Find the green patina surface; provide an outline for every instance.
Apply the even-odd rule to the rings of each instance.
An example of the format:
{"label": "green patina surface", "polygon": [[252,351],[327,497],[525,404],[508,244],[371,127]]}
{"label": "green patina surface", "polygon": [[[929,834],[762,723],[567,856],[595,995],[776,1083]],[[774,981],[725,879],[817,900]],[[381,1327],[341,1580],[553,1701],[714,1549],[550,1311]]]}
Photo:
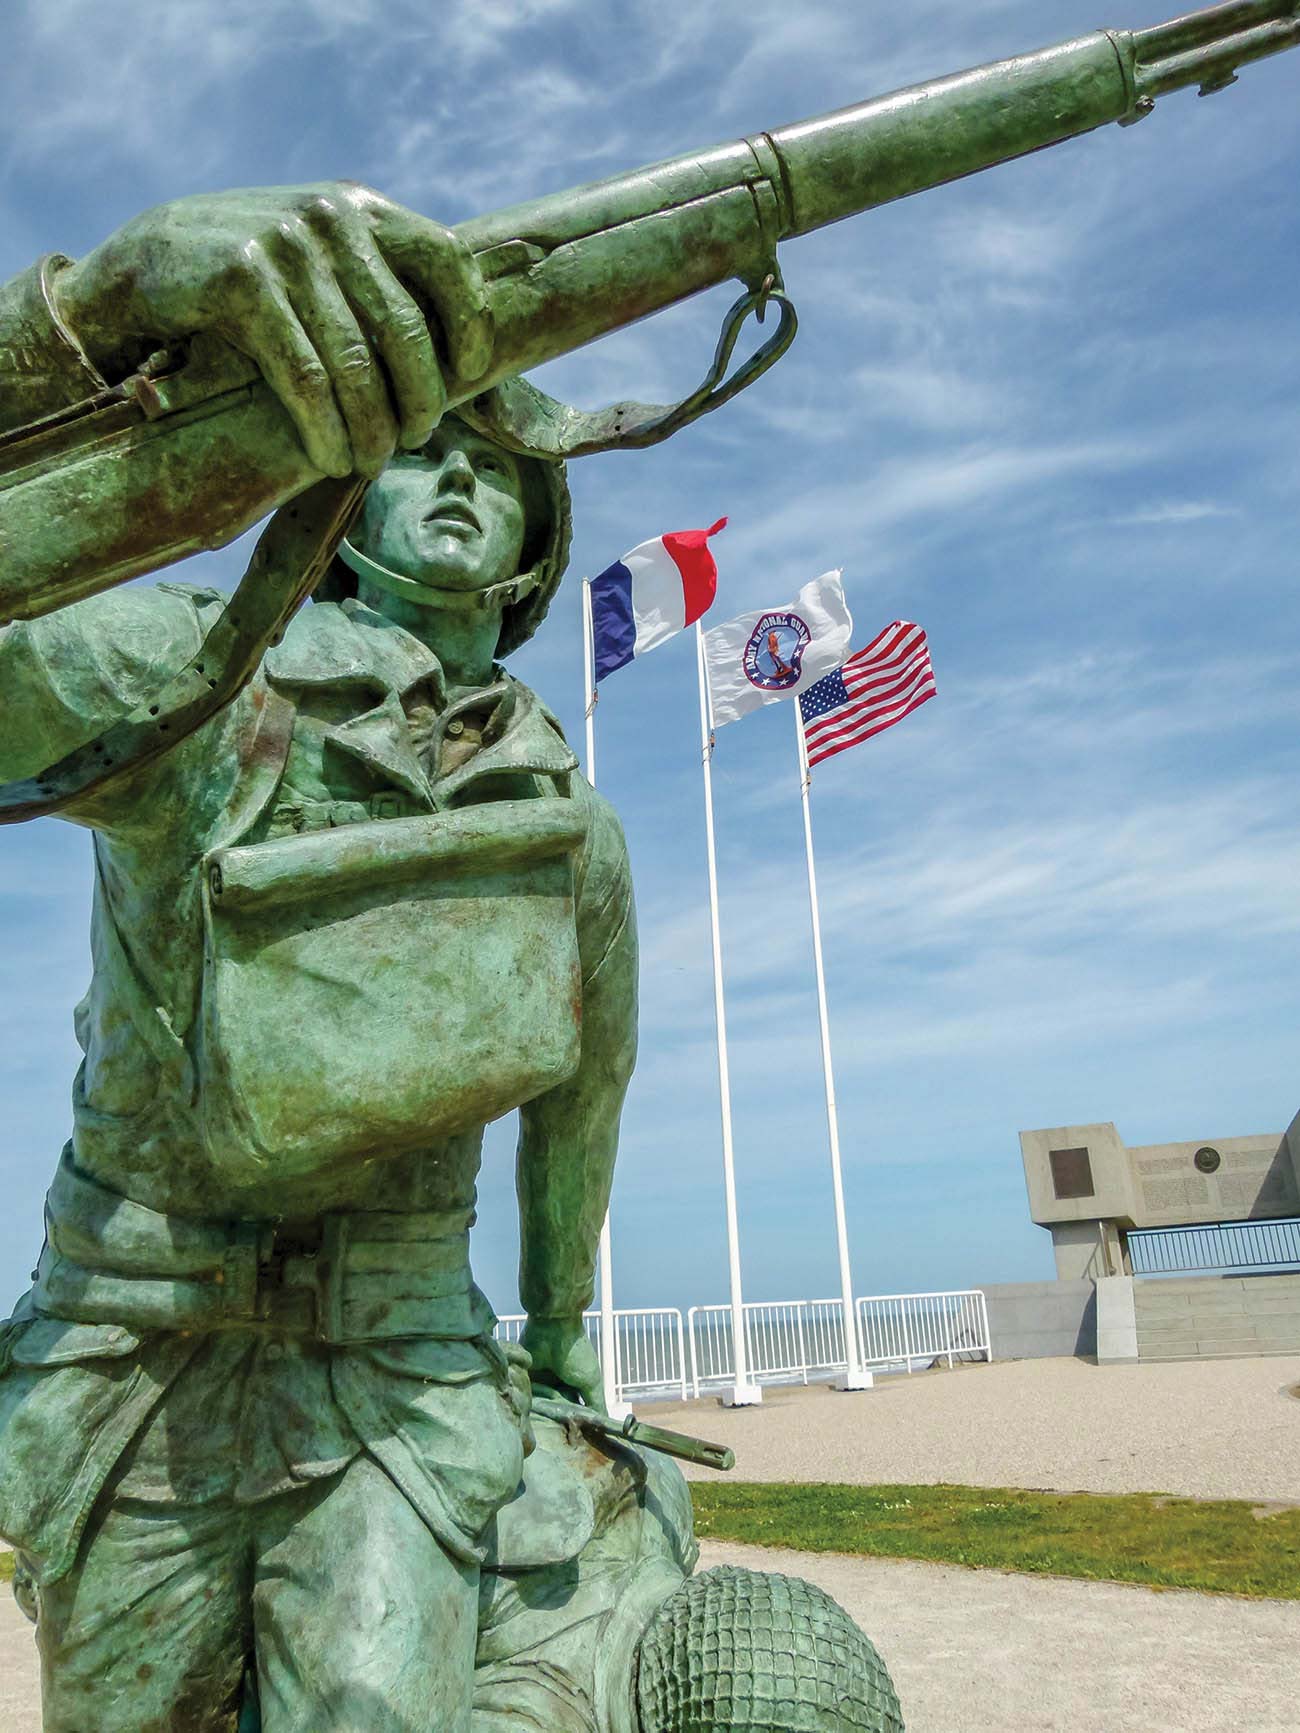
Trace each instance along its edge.
{"label": "green patina surface", "polygon": [[[406,1733],[422,1725],[494,1733],[658,1733],[731,1726],[761,1693],[787,1727],[897,1729],[888,1676],[817,1598],[729,1579],[677,1600],[693,1561],[688,1499],[637,1455],[557,1428],[530,1459],[530,1376],[598,1405],[600,1372],[582,1326],[635,1047],[636,947],[627,856],[616,817],[583,781],[555,720],[501,662],[539,626],[564,568],[569,530],[564,455],[654,442],[758,376],[758,359],[722,381],[741,317],[775,295],[783,313],[764,365],[794,333],[774,259],[778,241],[1118,120],[1138,119],[1166,89],[1229,81],[1233,67],[1300,39],[1292,0],[1248,0],[1150,31],[1106,32],[447,229],[350,183],[201,195],[146,212],[77,262],[53,254],[0,290],[0,821],[56,810],[89,831],[94,855],[93,983],[75,1017],[83,1059],[32,1288],[0,1335],[0,1529],[31,1561],[50,1733],[255,1733],[262,1703],[278,1733]],[[746,284],[705,385],[682,405],[569,411],[516,377],[524,369],[732,276]],[[517,1109],[523,1349],[502,1350],[467,1260],[484,1124]],[[180,585],[118,587],[201,547],[221,545],[278,507],[234,598]],[[659,1685],[634,1702],[636,1642],[665,1602]],[[766,1650],[737,1672],[716,1666],[717,1641],[752,1643],[760,1604]]]}
{"label": "green patina surface", "polygon": [[1250,1596],[1300,1599],[1300,1509],[1262,1509],[1240,1501],[1197,1501],[1147,1494],[1108,1496],[954,1486],[880,1486],[695,1483],[692,1491],[699,1537],[806,1551],[915,1559],[952,1564]]}

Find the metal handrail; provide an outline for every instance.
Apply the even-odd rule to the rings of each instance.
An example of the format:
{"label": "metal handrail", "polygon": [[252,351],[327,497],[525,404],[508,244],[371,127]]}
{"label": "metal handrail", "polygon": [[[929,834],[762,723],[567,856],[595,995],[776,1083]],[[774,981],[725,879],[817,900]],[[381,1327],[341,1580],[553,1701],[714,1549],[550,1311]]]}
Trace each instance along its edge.
{"label": "metal handrail", "polygon": [[1209,1272],[1219,1270],[1276,1270],[1300,1267],[1300,1217],[1136,1230],[1126,1234],[1126,1249],[1134,1275]]}

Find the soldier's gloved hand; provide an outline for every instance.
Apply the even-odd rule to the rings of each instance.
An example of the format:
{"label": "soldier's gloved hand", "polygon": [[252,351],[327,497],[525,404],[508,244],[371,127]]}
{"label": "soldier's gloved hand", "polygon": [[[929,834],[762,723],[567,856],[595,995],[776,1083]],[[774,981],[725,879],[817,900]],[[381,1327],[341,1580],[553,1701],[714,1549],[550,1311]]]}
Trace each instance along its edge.
{"label": "soldier's gloved hand", "polygon": [[292,417],[312,465],[329,476],[376,475],[399,445],[412,449],[425,442],[446,407],[443,374],[425,314],[437,322],[450,369],[467,382],[481,377],[492,354],[490,316],[478,267],[466,246],[450,231],[353,182],[196,195],[156,207],[129,222],[81,260],[54,274],[53,291],[60,316],[107,378],[123,378],[155,348],[200,332],[215,332],[252,358]]}
{"label": "soldier's gloved hand", "polygon": [[569,1400],[579,1400],[602,1413],[607,1412],[599,1360],[587,1336],[581,1318],[575,1321],[529,1318],[521,1335],[521,1346],[527,1350],[532,1360],[531,1378],[534,1385],[548,1385]]}
{"label": "soldier's gloved hand", "polygon": [[506,1342],[500,1344],[506,1362],[507,1376],[506,1394],[519,1422],[523,1441],[525,1458],[537,1447],[531,1421],[531,1356],[519,1345]]}

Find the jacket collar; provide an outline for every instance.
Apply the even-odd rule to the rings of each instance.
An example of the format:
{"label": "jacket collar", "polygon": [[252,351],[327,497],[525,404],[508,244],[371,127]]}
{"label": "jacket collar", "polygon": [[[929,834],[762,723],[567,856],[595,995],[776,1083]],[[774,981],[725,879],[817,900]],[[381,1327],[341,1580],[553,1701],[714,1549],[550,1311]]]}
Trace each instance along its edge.
{"label": "jacket collar", "polygon": [[401,789],[412,797],[425,810],[432,811],[434,805],[431,787],[412,740],[407,716],[396,693],[389,689],[379,704],[361,714],[328,728],[324,733],[328,747],[359,760],[381,786],[387,784]]}
{"label": "jacket collar", "polygon": [[[402,789],[428,810],[444,808],[459,800],[474,783],[494,775],[529,773],[565,779],[578,765],[556,721],[528,688],[497,668],[492,686],[462,695],[447,706],[447,683],[437,656],[412,634],[353,598],[340,604],[315,603],[296,614],[279,645],[268,651],[263,668],[273,689],[353,685],[374,695],[376,703],[326,730],[331,746],[362,761],[376,778]],[[482,748],[469,760],[432,786],[413,744],[401,698],[424,682],[440,714],[438,737],[459,713],[490,709]]]}
{"label": "jacket collar", "polygon": [[[579,764],[557,724],[530,689],[506,675],[501,685],[487,690],[495,696],[494,708],[485,731],[483,747],[468,761],[437,782],[433,792],[436,806],[441,810],[457,802],[471,785],[491,776],[529,773],[566,779]],[[461,711],[482,707],[485,694],[471,694],[455,703],[442,719],[443,729]]]}
{"label": "jacket collar", "polygon": [[378,694],[391,692],[400,697],[422,681],[430,684],[436,706],[445,704],[446,683],[438,657],[412,633],[351,597],[340,604],[319,602],[300,609],[291,621],[280,644],[269,650],[263,664],[268,679],[277,686],[312,687],[352,684],[368,686]]}

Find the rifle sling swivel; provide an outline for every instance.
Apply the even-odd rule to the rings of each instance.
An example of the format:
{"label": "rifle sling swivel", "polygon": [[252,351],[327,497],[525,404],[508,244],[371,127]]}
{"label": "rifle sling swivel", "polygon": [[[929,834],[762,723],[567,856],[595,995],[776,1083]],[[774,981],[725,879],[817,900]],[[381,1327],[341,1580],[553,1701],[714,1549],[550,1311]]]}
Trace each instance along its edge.
{"label": "rifle sling swivel", "polygon": [[[747,292],[731,306],[724,318],[711,367],[698,388],[676,404],[617,403],[596,411],[584,411],[559,402],[522,377],[507,378],[489,392],[459,406],[456,413],[480,432],[518,454],[560,461],[615,450],[641,449],[661,443],[696,420],[731,400],[768,370],[789,349],[797,330],[797,315],[774,270],[757,290]],[[726,372],[744,323],[752,312],[762,323],[769,302],[776,304],[780,314],[775,332],[727,378]]]}

